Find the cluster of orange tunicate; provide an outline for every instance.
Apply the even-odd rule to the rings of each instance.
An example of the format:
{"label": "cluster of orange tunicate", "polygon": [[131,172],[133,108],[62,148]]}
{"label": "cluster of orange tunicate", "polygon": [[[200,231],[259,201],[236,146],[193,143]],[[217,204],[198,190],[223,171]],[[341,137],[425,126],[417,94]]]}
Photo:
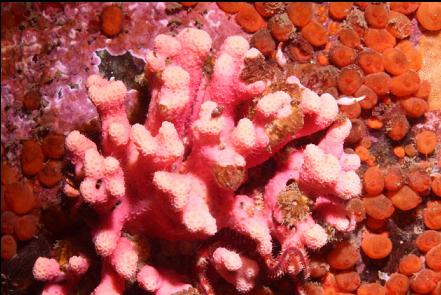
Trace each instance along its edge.
{"label": "cluster of orange tunicate", "polygon": [[40,203],[38,198],[34,191],[39,186],[50,188],[58,184],[62,179],[62,159],[64,155],[64,136],[57,134],[48,134],[41,142],[34,140],[24,140],[20,157],[21,163],[21,167],[15,167],[8,162],[4,156],[5,151],[2,145],[1,184],[1,258],[6,261],[11,259],[16,254],[18,244],[31,239],[39,233],[40,227]]}

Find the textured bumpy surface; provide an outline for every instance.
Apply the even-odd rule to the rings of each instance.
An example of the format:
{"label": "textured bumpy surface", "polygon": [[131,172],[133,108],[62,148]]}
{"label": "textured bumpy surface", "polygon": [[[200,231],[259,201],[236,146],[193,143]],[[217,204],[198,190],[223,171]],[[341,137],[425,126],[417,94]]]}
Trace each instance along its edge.
{"label": "textured bumpy surface", "polygon": [[[102,277],[93,294],[122,294],[126,281],[136,281],[140,287],[155,294],[169,294],[190,289],[189,279],[171,270],[148,264],[142,259],[143,245],[125,233],[176,241],[207,240],[206,246],[200,249],[195,267],[200,290],[208,294],[215,292],[208,275],[209,267],[240,292],[249,292],[260,279],[275,278],[285,273],[293,277],[303,271],[308,277],[308,250],[321,249],[328,241],[333,228],[339,231],[351,231],[355,224],[354,218],[346,213],[345,202],[361,193],[360,179],[355,172],[361,164],[357,155],[343,152],[343,143],[351,128],[351,121],[338,117],[337,101],[329,94],[318,95],[305,87],[294,76],[270,77],[255,71],[251,83],[245,76],[250,74],[249,64],[258,63],[264,57],[241,36],[229,36],[215,55],[211,52],[212,40],[207,32],[192,28],[181,30],[175,37],[160,34],[156,37],[153,49],[147,52],[146,77],[149,83],[152,98],[145,124],[130,125],[125,110],[126,86],[120,81],[108,81],[96,75],[90,76],[87,83],[90,98],[97,108],[101,120],[102,140],[100,147],[77,131],[71,132],[65,141],[80,182],[79,189],[83,200],[99,213],[100,224],[94,230],[92,239],[97,253],[102,257]],[[72,257],[63,272],[55,259],[39,258],[34,266],[34,278],[48,282],[43,294],[67,294],[69,288],[88,268],[87,257]],[[248,180],[248,170],[263,163],[282,149],[284,155],[273,177],[262,185],[261,194],[249,195],[237,194],[238,189]],[[317,144],[286,146],[330,127]],[[232,242],[236,236],[248,241],[253,250],[245,252]],[[274,255],[275,242],[281,246],[280,253]],[[226,230],[232,235],[222,235]]]}

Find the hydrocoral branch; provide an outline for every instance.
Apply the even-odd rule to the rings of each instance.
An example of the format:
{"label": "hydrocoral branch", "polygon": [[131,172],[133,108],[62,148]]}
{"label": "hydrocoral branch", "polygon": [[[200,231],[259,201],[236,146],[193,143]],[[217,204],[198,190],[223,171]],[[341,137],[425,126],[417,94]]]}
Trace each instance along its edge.
{"label": "hydrocoral branch", "polygon": [[[155,294],[168,294],[189,289],[188,278],[169,270],[151,265],[139,255],[140,245],[124,236],[124,232],[169,240],[213,240],[224,230],[230,230],[250,241],[254,248],[247,257],[227,238],[220,244],[213,243],[198,259],[196,274],[205,290],[212,290],[206,270],[211,265],[221,278],[231,284],[240,292],[249,292],[262,276],[277,277],[286,273],[293,277],[302,271],[308,276],[307,251],[319,249],[327,243],[329,236],[322,224],[333,226],[338,230],[351,230],[353,224],[342,208],[345,201],[361,193],[360,180],[355,172],[360,164],[357,156],[343,153],[343,143],[351,128],[350,120],[337,121],[338,108],[336,100],[329,94],[318,95],[300,84],[296,77],[270,77],[265,73],[247,84],[242,73],[250,72],[250,64],[265,63],[263,55],[240,36],[229,36],[215,56],[211,75],[204,74],[204,66],[211,50],[211,38],[205,31],[191,28],[182,30],[177,36],[157,35],[153,49],[147,53],[146,77],[153,92],[146,123],[130,126],[123,106],[127,90],[121,81],[108,81],[94,74],[88,80],[89,96],[97,108],[102,122],[102,151],[91,141],[77,131],[71,132],[65,141],[77,174],[82,181],[79,188],[82,200],[96,210],[100,220],[92,235],[96,251],[103,258],[102,279],[93,294],[119,294],[124,291],[124,281],[137,281],[140,287]],[[291,151],[272,179],[262,189],[264,195],[263,202],[258,206],[256,196],[236,195],[238,188],[247,181],[247,171],[270,158],[292,141],[332,126],[318,145],[310,144]],[[62,277],[55,264],[44,275],[37,260],[35,278],[56,281]],[[274,238],[282,245],[280,255],[273,256]],[[321,218],[315,220],[311,214],[315,209]],[[82,271],[73,260],[72,270]],[[244,105],[249,112],[238,112]]]}

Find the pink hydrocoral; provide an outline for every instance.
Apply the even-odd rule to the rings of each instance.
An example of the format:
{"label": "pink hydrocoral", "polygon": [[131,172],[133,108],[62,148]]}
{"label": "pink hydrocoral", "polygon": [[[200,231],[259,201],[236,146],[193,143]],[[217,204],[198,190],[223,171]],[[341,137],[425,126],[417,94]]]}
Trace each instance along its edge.
{"label": "pink hydrocoral", "polygon": [[[311,211],[316,210],[321,220],[339,230],[350,230],[354,222],[343,210],[343,203],[361,192],[360,180],[355,172],[359,165],[358,157],[343,153],[343,142],[352,127],[349,120],[333,123],[337,119],[338,107],[334,98],[328,94],[318,95],[300,84],[297,78],[267,78],[249,83],[242,80],[242,73],[249,71],[247,65],[264,62],[263,55],[240,36],[229,36],[217,53],[211,75],[204,75],[204,65],[211,48],[211,38],[206,32],[196,29],[185,29],[175,36],[159,35],[155,40],[155,48],[147,54],[146,77],[153,92],[146,123],[130,125],[125,112],[124,101],[128,89],[119,81],[108,81],[93,74],[88,80],[89,95],[100,115],[102,124],[102,154],[95,144],[77,131],[70,132],[66,140],[77,175],[82,181],[80,186],[81,200],[90,205],[97,211],[100,220],[92,236],[96,251],[103,258],[102,279],[93,294],[118,294],[123,292],[125,280],[136,280],[143,289],[158,294],[168,294],[189,288],[185,277],[171,271],[148,265],[138,268],[145,263],[139,254],[140,246],[125,236],[124,232],[169,240],[208,240],[198,253],[196,269],[201,287],[208,293],[215,293],[207,276],[208,269],[211,264],[220,276],[241,292],[249,292],[263,273],[275,278],[287,272],[292,278],[302,271],[308,274],[307,249],[318,249],[325,245],[329,238],[324,228],[312,216]],[[291,141],[332,126],[318,145],[311,144],[288,152],[287,159],[264,189],[263,204],[256,196],[236,195],[236,191],[246,182],[248,169],[263,163]],[[286,189],[290,180],[298,184],[297,197],[305,201],[304,211],[293,208],[297,215],[289,221],[286,207],[282,208],[279,197]],[[274,238],[281,244],[281,254],[273,256]],[[246,105],[251,111],[247,116],[237,110]],[[251,252],[249,257],[242,255],[244,248]],[[247,240],[247,246],[236,241]]]}

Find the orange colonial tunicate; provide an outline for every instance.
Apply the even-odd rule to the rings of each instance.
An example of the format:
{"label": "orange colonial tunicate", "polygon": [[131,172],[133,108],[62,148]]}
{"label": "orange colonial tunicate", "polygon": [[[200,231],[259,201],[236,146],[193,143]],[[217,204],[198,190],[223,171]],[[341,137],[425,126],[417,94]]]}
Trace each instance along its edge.
{"label": "orange colonial tunicate", "polygon": [[395,48],[387,48],[383,53],[383,64],[387,72],[393,75],[398,75],[402,74],[408,70],[409,64],[409,63],[406,56],[405,56],[403,52]]}
{"label": "orange colonial tunicate", "polygon": [[5,162],[1,164],[1,184],[4,185],[10,184],[16,182],[18,179],[19,173],[18,169],[14,167],[8,163]]}
{"label": "orange colonial tunicate", "polygon": [[389,137],[390,138],[395,141],[398,141],[404,138],[409,131],[410,127],[409,123],[406,117],[400,113],[396,113],[388,120],[387,124],[387,128],[386,132]]}
{"label": "orange colonial tunicate", "polygon": [[373,196],[378,195],[383,191],[384,187],[384,178],[382,173],[380,169],[376,166],[372,167],[369,167],[366,171],[363,177],[363,184],[364,188],[368,195]]}
{"label": "orange colonial tunicate", "polygon": [[261,15],[257,12],[253,5],[246,3],[244,3],[240,8],[238,13],[236,14],[235,18],[236,22],[240,25],[245,32],[252,33],[256,32],[264,26],[265,22]]}
{"label": "orange colonial tunicate", "polygon": [[422,294],[426,294],[430,292],[435,289],[438,279],[438,278],[437,274],[433,271],[429,269],[422,269],[421,271],[417,273],[411,278],[410,282],[410,286],[411,290],[417,293]]}
{"label": "orange colonial tunicate", "polygon": [[286,7],[285,3],[281,2],[254,2],[254,4],[255,8],[260,15],[266,18],[268,18],[273,16],[278,13],[283,13]]}
{"label": "orange colonial tunicate", "polygon": [[359,286],[361,282],[360,275],[356,272],[344,272],[335,275],[336,283],[337,286],[340,292],[352,292],[356,290]]}
{"label": "orange colonial tunicate", "polygon": [[22,241],[31,239],[32,238],[38,234],[39,230],[38,221],[38,217],[32,214],[28,214],[17,218],[17,220],[14,228],[17,239]]}
{"label": "orange colonial tunicate", "polygon": [[122,31],[124,14],[123,13],[122,8],[116,5],[112,5],[103,8],[101,15],[101,29],[104,35],[108,37],[113,37],[117,35]]}
{"label": "orange colonial tunicate", "polygon": [[432,182],[432,183],[431,187],[432,191],[436,196],[441,197],[441,175],[436,175],[438,176],[435,176]]}
{"label": "orange colonial tunicate", "polygon": [[416,273],[422,269],[422,263],[421,258],[413,254],[409,254],[401,258],[399,264],[399,272],[405,275],[409,276],[415,273]]}
{"label": "orange colonial tunicate", "polygon": [[358,56],[358,64],[364,72],[366,74],[370,74],[384,71],[383,59],[381,54],[373,50],[363,50]]}
{"label": "orange colonial tunicate", "polygon": [[[403,186],[403,179],[400,167],[398,166],[391,166],[386,170],[384,181],[385,179],[385,188],[389,191],[395,191],[399,189]],[[404,150],[403,148],[403,152],[404,154]]]}
{"label": "orange colonial tunicate", "polygon": [[42,150],[46,157],[50,158],[51,159],[61,159],[63,156],[65,152],[65,142],[64,144],[65,139],[63,135],[57,134],[49,134],[43,139],[42,146]]}
{"label": "orange colonial tunicate", "polygon": [[8,261],[9,260],[16,255],[17,248],[17,244],[13,236],[11,235],[3,235],[1,238],[1,256],[2,260]]}
{"label": "orange colonial tunicate", "polygon": [[368,28],[365,33],[364,38],[366,46],[379,52],[383,52],[385,50],[389,48],[393,48],[396,44],[396,40],[394,36],[389,33],[386,29],[382,29]]}
{"label": "orange colonial tunicate", "polygon": [[411,171],[410,171],[408,175],[409,185],[411,189],[418,193],[423,193],[429,190],[430,189],[431,181],[430,175],[425,171],[421,169],[415,169]]}
{"label": "orange colonial tunicate", "polygon": [[393,205],[389,198],[388,198],[382,194],[379,195],[375,197],[365,197],[363,200],[364,206],[368,215],[374,218],[379,220],[383,220],[389,218],[393,214],[395,210]]}
{"label": "orange colonial tunicate", "polygon": [[349,12],[352,8],[353,6],[353,2],[330,2],[329,7],[329,15],[334,19],[338,20],[342,20],[346,18]]}
{"label": "orange colonial tunicate", "polygon": [[329,266],[322,258],[316,259],[312,258],[310,261],[309,267],[310,275],[313,278],[320,278],[324,276],[329,270]]}
{"label": "orange colonial tunicate", "polygon": [[216,2],[220,9],[227,13],[231,14],[235,14],[236,13],[240,10],[241,6],[244,2]]}
{"label": "orange colonial tunicate", "polygon": [[354,245],[349,242],[341,242],[336,244],[334,248],[327,257],[327,261],[332,268],[338,270],[345,270],[350,268],[356,264],[360,258],[359,251]]}
{"label": "orange colonial tunicate", "polygon": [[6,211],[1,213],[1,233],[4,234],[13,234],[14,232],[14,227],[17,219],[17,215],[13,212],[9,211]]}
{"label": "orange colonial tunicate", "polygon": [[291,36],[295,29],[294,25],[291,22],[287,14],[283,13],[284,14],[277,14],[270,18],[268,22],[268,28],[270,31],[275,40],[279,41],[280,42],[284,42],[288,40]]}
{"label": "orange colonial tunicate", "polygon": [[426,130],[417,134],[415,140],[416,138],[416,142],[417,150],[421,153],[427,155],[432,153],[435,149],[437,142],[437,135],[432,131]]}
{"label": "orange colonial tunicate", "polygon": [[409,289],[410,284],[409,279],[408,277],[402,274],[398,273],[393,273],[389,278],[385,284],[386,292],[389,295],[406,295]]}
{"label": "orange colonial tunicate", "polygon": [[364,96],[364,100],[360,101],[360,105],[362,109],[372,109],[376,105],[378,101],[378,97],[377,95],[372,89],[365,85],[363,85],[355,92],[354,97],[359,97]]}
{"label": "orange colonial tunicate", "polygon": [[38,174],[38,179],[41,185],[45,186],[46,187],[52,187],[59,183],[61,180],[63,175],[62,174],[62,165],[61,161],[49,161],[44,167]]}
{"label": "orange colonial tunicate", "polygon": [[404,211],[410,210],[416,207],[420,204],[422,200],[420,196],[408,186],[405,184],[402,188],[391,197],[392,202],[396,208],[397,208]]}
{"label": "orange colonial tunicate", "polygon": [[361,42],[360,36],[353,30],[346,28],[342,28],[338,33],[338,37],[340,41],[342,44],[351,48],[355,48],[360,46]]}
{"label": "orange colonial tunicate", "polygon": [[5,187],[5,200],[8,207],[12,211],[17,214],[23,214],[27,213],[33,209],[36,205],[37,201],[36,197],[33,192],[31,185],[27,182],[16,182]]}
{"label": "orange colonial tunicate", "polygon": [[386,290],[384,287],[377,283],[364,283],[366,284],[362,284],[357,291],[357,295],[373,295],[371,294],[380,295],[386,295]]}
{"label": "orange colonial tunicate", "polygon": [[404,158],[406,154],[405,155],[405,150],[403,146],[396,146],[398,147],[394,147],[393,151],[395,156],[396,156],[400,159]]}
{"label": "orange colonial tunicate", "polygon": [[392,34],[395,38],[399,39],[403,39],[409,37],[412,31],[412,24],[410,19],[405,15],[401,13],[394,11],[390,11],[386,28],[388,32]]}
{"label": "orange colonial tunicate", "polygon": [[193,7],[197,5],[199,3],[197,2],[180,2],[178,3],[185,7]]}
{"label": "orange colonial tunicate", "polygon": [[327,30],[319,23],[313,20],[312,21],[307,24],[307,25],[303,27],[301,32],[303,37],[312,45],[317,47],[325,45],[327,43],[328,35]]}
{"label": "orange colonial tunicate", "polygon": [[364,84],[374,91],[378,96],[382,96],[388,94],[389,92],[391,80],[390,76],[387,73],[383,72],[380,72],[376,73],[368,74],[365,78]]}
{"label": "orange colonial tunicate", "polygon": [[385,234],[381,234],[365,233],[362,239],[361,248],[366,255],[370,258],[375,259],[381,259],[387,257],[391,253],[392,249],[392,243],[390,239]]}
{"label": "orange colonial tunicate", "polygon": [[396,45],[396,48],[400,50],[406,55],[407,59],[409,62],[409,69],[415,71],[419,71],[417,70],[421,69],[422,63],[422,55],[419,50],[414,47],[412,43],[408,40],[404,40],[402,41]]}
{"label": "orange colonial tunicate", "polygon": [[332,64],[333,64],[340,68],[347,66],[353,63],[355,59],[356,55],[356,54],[355,50],[347,46],[343,45],[337,45],[332,47],[329,53],[329,58]]}
{"label": "orange colonial tunicate", "polygon": [[417,155],[417,151],[414,145],[412,144],[407,144],[405,147],[405,152],[408,157],[413,157]]}
{"label": "orange colonial tunicate", "polygon": [[416,93],[415,92],[415,97],[426,99],[429,97],[431,90],[431,85],[429,81],[427,80],[422,80],[420,84],[420,86]]}
{"label": "orange colonial tunicate", "polygon": [[258,31],[252,36],[250,43],[251,46],[259,50],[263,55],[267,57],[271,57],[275,51],[276,49],[276,44],[268,29],[262,29]]}
{"label": "orange colonial tunicate", "polygon": [[421,234],[417,237],[416,242],[415,242],[417,247],[420,251],[425,253],[427,252],[434,247],[438,245],[441,245],[441,232],[433,230],[426,230]]}
{"label": "orange colonial tunicate", "polygon": [[441,2],[422,2],[417,10],[416,17],[418,21],[424,29],[431,31],[436,31],[441,30]]}
{"label": "orange colonial tunicate", "polygon": [[350,95],[352,95],[359,89],[363,82],[363,79],[358,70],[345,68],[341,71],[337,81],[337,87],[341,94]]}
{"label": "orange colonial tunicate", "polygon": [[423,219],[426,226],[430,229],[437,230],[441,230],[441,202],[439,201],[429,201],[426,208],[424,209],[423,214]]}
{"label": "orange colonial tunicate", "polygon": [[365,147],[361,145],[360,145],[355,148],[355,152],[359,157],[362,162],[366,162],[368,160],[370,155],[369,150]]}
{"label": "orange colonial tunicate", "polygon": [[370,27],[377,28],[382,28],[386,27],[388,20],[389,15],[389,11],[385,3],[370,3],[366,8],[364,12],[365,17],[366,21]]}
{"label": "orange colonial tunicate", "polygon": [[420,79],[418,73],[410,70],[404,73],[394,77],[392,77],[390,85],[390,90],[393,95],[400,97],[405,97],[410,96],[416,93],[419,88],[420,84]]}
{"label": "orange colonial tunicate", "polygon": [[313,13],[313,4],[310,2],[290,2],[287,7],[287,12],[289,17],[291,21],[295,26],[302,27],[306,26],[312,19]]}
{"label": "orange colonial tunicate", "polygon": [[438,245],[434,247],[427,252],[425,257],[427,266],[433,270],[434,271],[441,271],[441,244],[438,244]]}
{"label": "orange colonial tunicate", "polygon": [[21,157],[21,161],[23,173],[28,176],[32,176],[36,174],[43,168],[44,156],[42,149],[39,143],[33,140],[27,140],[23,142],[23,147]]}
{"label": "orange colonial tunicate", "polygon": [[384,230],[385,222],[385,220],[376,219],[370,216],[368,216],[365,223],[368,228],[376,232]]}
{"label": "orange colonial tunicate", "polygon": [[409,98],[400,100],[400,105],[403,109],[405,112],[407,117],[414,118],[418,118],[422,116],[429,110],[429,106],[427,102],[424,99],[415,97],[411,97]]}
{"label": "orange colonial tunicate", "polygon": [[364,220],[366,216],[366,212],[362,200],[358,198],[353,198],[347,202],[346,206],[346,210],[349,214],[354,216],[357,223],[362,221]]}
{"label": "orange colonial tunicate", "polygon": [[355,119],[359,117],[361,113],[361,107],[359,102],[356,102],[350,105],[340,105],[339,107],[341,112],[345,114],[349,119]]}
{"label": "orange colonial tunicate", "polygon": [[417,10],[419,6],[419,2],[390,2],[390,7],[392,11],[396,11],[404,14],[407,15],[411,14]]}

